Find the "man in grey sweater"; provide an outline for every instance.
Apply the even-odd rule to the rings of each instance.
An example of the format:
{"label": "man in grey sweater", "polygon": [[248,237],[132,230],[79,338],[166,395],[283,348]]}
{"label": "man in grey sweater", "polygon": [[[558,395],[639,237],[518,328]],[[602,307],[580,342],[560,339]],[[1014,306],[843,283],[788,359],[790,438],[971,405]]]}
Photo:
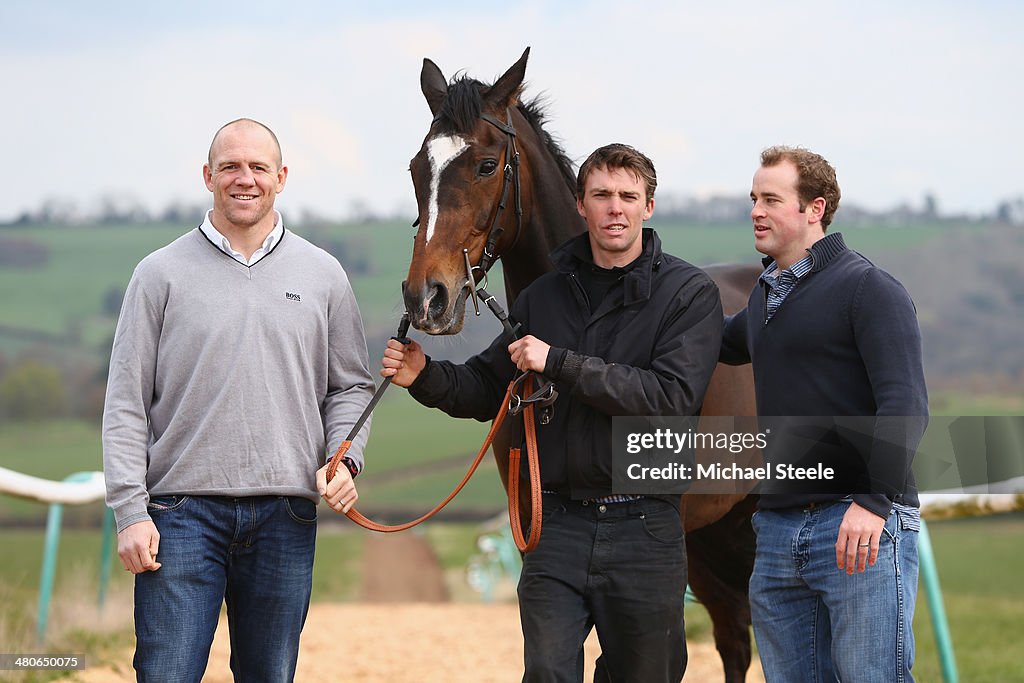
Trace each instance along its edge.
{"label": "man in grey sweater", "polygon": [[214,205],[201,226],[142,260],[128,285],[113,344],[103,424],[103,444],[107,499],[117,521],[119,555],[126,569],[135,574],[136,666],[139,680],[196,681],[202,679],[222,603],[226,601],[232,647],[231,666],[236,680],[292,680],[311,588],[317,502],[322,495],[334,511],[347,512],[358,496],[352,479],[361,469],[367,429],[356,438],[331,484],[325,483],[325,456],[338,447],[374,392],[360,314],[349,281],[336,259],[285,228],[273,203],[288,179],[277,138],[268,127],[247,118],[227,123],[215,134],[203,172]]}

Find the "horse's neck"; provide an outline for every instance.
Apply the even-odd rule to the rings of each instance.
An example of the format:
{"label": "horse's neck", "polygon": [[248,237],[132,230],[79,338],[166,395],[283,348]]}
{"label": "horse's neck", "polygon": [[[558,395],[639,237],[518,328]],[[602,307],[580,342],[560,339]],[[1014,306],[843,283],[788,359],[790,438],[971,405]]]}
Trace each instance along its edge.
{"label": "horse's neck", "polygon": [[563,242],[587,229],[576,209],[575,197],[568,187],[557,164],[548,152],[537,141],[538,149],[544,149],[537,155],[541,163],[533,164],[531,178],[531,205],[528,215],[524,214],[521,234],[514,248],[504,255],[502,259],[507,298],[510,304],[523,289],[541,275],[553,269],[549,254]]}

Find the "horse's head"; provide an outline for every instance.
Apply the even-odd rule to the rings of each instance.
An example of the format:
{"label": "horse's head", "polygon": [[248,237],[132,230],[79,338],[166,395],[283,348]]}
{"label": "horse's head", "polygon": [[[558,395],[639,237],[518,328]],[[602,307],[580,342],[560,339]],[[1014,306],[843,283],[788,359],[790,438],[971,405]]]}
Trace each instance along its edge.
{"label": "horse's head", "polygon": [[[465,77],[455,78],[450,85],[434,62],[425,58],[421,74],[421,88],[434,118],[421,147],[409,165],[418,205],[419,226],[407,279],[403,285],[405,304],[415,328],[430,334],[455,334],[461,331],[464,321],[466,297],[470,293],[466,262],[479,265],[490,237],[489,253],[497,256],[517,239],[520,226],[516,214],[517,202],[530,200],[517,194],[528,192],[528,164],[525,158],[517,172],[523,178],[512,178],[512,165],[519,162],[517,132],[526,127],[517,107],[529,52],[528,47],[519,60],[491,86]],[[483,275],[477,268],[472,277],[477,280]],[[498,210],[504,193],[505,210]]]}

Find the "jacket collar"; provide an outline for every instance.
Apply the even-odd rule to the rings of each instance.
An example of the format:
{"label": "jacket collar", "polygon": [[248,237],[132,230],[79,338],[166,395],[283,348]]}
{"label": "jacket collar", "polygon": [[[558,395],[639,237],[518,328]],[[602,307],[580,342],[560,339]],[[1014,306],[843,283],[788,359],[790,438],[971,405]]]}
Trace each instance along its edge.
{"label": "jacket collar", "polygon": [[[648,299],[651,293],[653,275],[659,268],[663,259],[663,254],[660,238],[652,228],[643,228],[641,233],[642,245],[642,253],[623,277],[624,293],[623,305],[627,305]],[[593,260],[588,231],[572,238],[557,248],[551,255],[554,266],[559,272],[569,275],[577,272],[581,266],[593,264]]]}
{"label": "jacket collar", "polygon": [[[817,272],[823,269],[837,256],[848,249],[848,248],[841,233],[838,232],[827,235],[813,244],[808,250],[812,258],[812,264],[811,272]],[[775,260],[767,256],[762,259],[762,264],[766,268]]]}

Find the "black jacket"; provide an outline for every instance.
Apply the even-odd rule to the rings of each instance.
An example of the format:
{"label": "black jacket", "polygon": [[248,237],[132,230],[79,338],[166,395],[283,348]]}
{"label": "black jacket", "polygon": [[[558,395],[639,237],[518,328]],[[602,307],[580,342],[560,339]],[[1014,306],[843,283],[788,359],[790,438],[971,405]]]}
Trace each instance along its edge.
{"label": "black jacket", "polygon": [[[612,494],[612,416],[686,416],[698,414],[718,356],[722,329],[722,310],[717,286],[702,270],[661,250],[660,239],[652,229],[643,229],[643,251],[633,267],[612,286],[593,315],[579,280],[579,270],[592,264],[588,234],[578,235],[551,254],[556,269],[542,276],[521,293],[512,310],[512,317],[522,325],[521,335],[530,334],[554,347],[548,356],[563,356],[554,376],[559,394],[550,423],[537,425],[542,487],[580,500]],[[494,418],[506,388],[516,372],[506,349],[511,340],[504,333],[482,352],[461,365],[431,360],[409,391],[422,404],[438,408],[453,416],[488,420]]]}

